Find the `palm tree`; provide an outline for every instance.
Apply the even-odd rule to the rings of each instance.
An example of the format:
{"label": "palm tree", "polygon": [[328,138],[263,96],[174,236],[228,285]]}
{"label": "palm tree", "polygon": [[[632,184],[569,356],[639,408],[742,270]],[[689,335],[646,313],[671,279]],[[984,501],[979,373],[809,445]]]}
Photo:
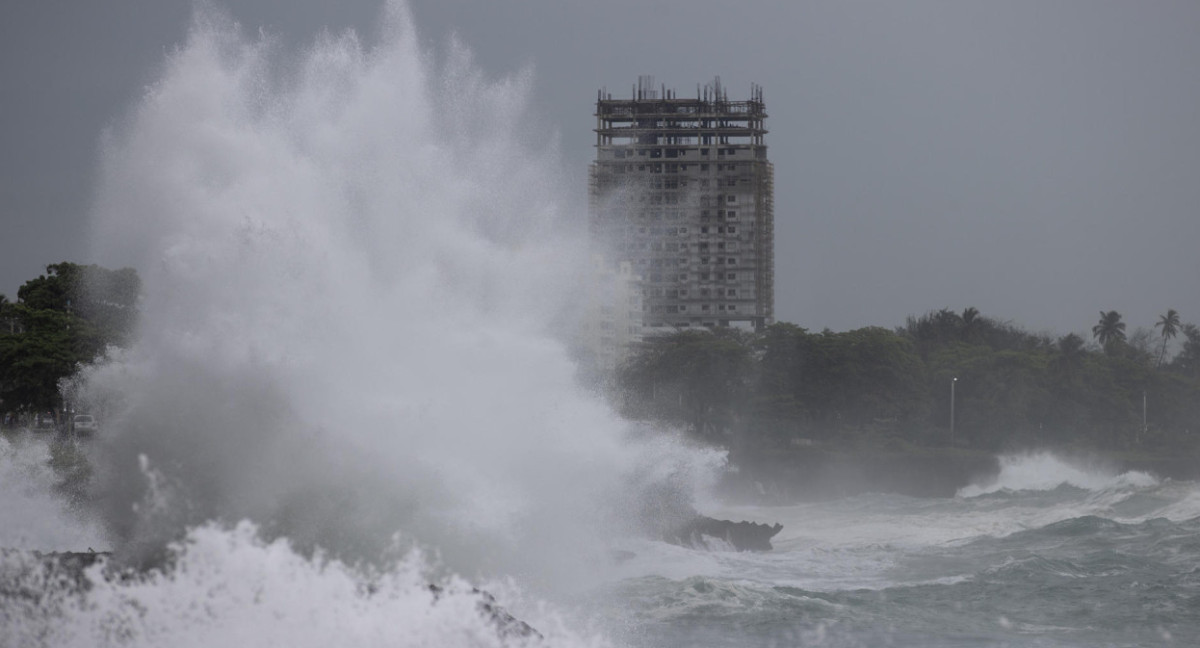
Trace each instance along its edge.
{"label": "palm tree", "polygon": [[1165,315],[1160,316],[1160,321],[1154,326],[1161,329],[1161,335],[1163,339],[1158,364],[1161,368],[1164,359],[1168,341],[1173,338],[1178,334],[1180,327],[1180,317],[1176,310],[1170,308]]}
{"label": "palm tree", "polygon": [[1117,343],[1125,341],[1125,323],[1120,321],[1122,316],[1116,310],[1106,312],[1102,311],[1099,323],[1092,328],[1093,335],[1107,352]]}

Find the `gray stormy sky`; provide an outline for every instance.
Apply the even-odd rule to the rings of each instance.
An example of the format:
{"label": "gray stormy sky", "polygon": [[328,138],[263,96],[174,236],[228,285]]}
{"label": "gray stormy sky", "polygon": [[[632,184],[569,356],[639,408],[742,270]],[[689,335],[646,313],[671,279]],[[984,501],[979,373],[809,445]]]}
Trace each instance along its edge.
{"label": "gray stormy sky", "polygon": [[[534,66],[536,118],[558,132],[565,164],[577,175],[577,200],[584,202],[597,88],[625,97],[641,73],[686,95],[718,74],[734,98],[747,96],[752,82],[763,86],[769,114],[769,153],[776,170],[776,318],[813,329],[901,325],[906,316],[944,307],[960,310],[968,306],[1039,332],[1089,332],[1102,310],[1119,309],[1131,328],[1150,327],[1167,308],[1178,309],[1186,322],[1200,319],[1200,2],[1075,0],[814,2],[681,0],[411,0],[412,13],[429,48],[439,50],[453,31],[473,50],[485,71],[494,77]],[[100,132],[130,107],[168,52],[184,35],[192,6],[188,0],[13,0],[0,7],[0,290],[14,300],[17,286],[59,260],[90,262],[85,224]],[[302,47],[321,26],[357,28],[371,36],[380,0],[244,0],[223,3],[247,29],[265,28]]]}

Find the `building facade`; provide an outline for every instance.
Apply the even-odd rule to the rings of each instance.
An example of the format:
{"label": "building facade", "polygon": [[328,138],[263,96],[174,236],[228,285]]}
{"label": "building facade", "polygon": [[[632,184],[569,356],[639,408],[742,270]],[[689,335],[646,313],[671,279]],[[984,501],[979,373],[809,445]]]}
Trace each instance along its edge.
{"label": "building facade", "polygon": [[680,98],[671,90],[655,88],[652,78],[641,76],[631,99],[616,99],[601,90],[596,103],[596,158],[590,169],[590,234],[605,257],[618,264],[626,262],[640,279],[645,332],[678,328],[744,325],[759,329],[773,322],[773,170],[764,141],[766,113],[761,88],[753,86],[749,100],[730,101],[719,80],[697,89],[696,98]]}
{"label": "building facade", "polygon": [[643,301],[640,278],[632,272],[632,264],[624,262],[614,265],[598,254],[593,256],[585,286],[585,297],[581,305],[581,324],[577,343],[582,367],[593,376],[602,379],[613,375],[630,350],[642,340]]}

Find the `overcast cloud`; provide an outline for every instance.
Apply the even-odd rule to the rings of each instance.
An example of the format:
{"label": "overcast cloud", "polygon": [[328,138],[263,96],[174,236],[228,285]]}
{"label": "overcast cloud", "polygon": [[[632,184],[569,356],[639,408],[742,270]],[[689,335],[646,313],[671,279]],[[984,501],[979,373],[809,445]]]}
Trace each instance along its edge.
{"label": "overcast cloud", "polygon": [[[768,109],[769,151],[776,173],[776,318],[813,329],[901,325],[906,316],[944,307],[960,310],[968,306],[1034,330],[1088,332],[1103,310],[1118,309],[1132,328],[1150,327],[1167,308],[1177,308],[1185,321],[1200,323],[1200,52],[1200,3],[1190,1],[798,2],[683,0],[516,0],[414,0],[411,10],[430,49],[441,48],[452,31],[473,50],[486,73],[499,77],[532,65],[536,76],[534,114],[559,140],[565,165],[577,175],[574,199],[584,204],[597,88],[625,97],[641,73],[687,95],[718,74],[734,98],[748,95],[751,83],[763,85]],[[163,55],[184,36],[191,6],[186,0],[18,1],[0,7],[0,292],[15,300],[17,286],[62,259],[90,263],[86,219],[100,133],[123,113],[154,78]],[[380,3],[373,1],[247,0],[226,5],[248,30],[266,29],[301,47],[323,26],[358,28],[370,39]]]}

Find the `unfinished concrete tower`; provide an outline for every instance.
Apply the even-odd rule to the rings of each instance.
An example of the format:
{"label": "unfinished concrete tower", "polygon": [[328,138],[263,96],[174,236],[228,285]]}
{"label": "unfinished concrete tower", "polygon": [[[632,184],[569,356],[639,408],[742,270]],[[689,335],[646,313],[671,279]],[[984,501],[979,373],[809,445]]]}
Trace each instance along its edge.
{"label": "unfinished concrete tower", "polygon": [[681,98],[666,88],[655,88],[652,77],[640,77],[631,99],[614,99],[602,89],[596,102],[596,158],[590,169],[590,230],[594,242],[613,263],[628,262],[641,278],[643,318],[647,333],[679,327],[746,325],[761,328],[773,322],[773,170],[764,141],[766,112],[761,88],[753,85],[749,100],[730,101],[719,79],[697,89],[695,98]]}

